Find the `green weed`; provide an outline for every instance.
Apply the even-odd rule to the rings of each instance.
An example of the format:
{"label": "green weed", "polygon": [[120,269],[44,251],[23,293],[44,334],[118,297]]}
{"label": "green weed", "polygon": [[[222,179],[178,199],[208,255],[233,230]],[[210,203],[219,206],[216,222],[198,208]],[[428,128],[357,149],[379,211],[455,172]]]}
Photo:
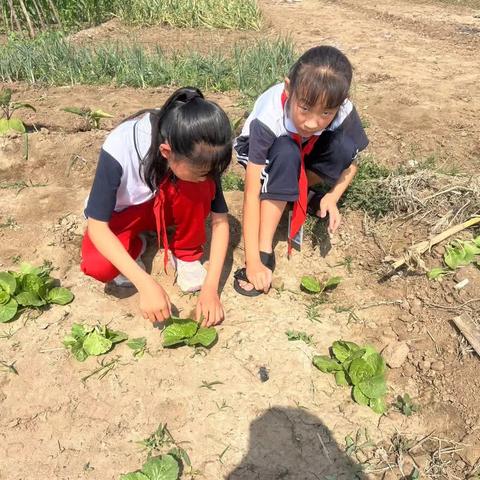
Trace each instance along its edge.
{"label": "green weed", "polygon": [[98,129],[100,128],[100,123],[101,119],[108,118],[113,118],[113,115],[107,113],[99,109],[93,110],[87,107],[83,108],[71,107],[66,107],[62,109],[63,111],[77,115],[83,118],[85,122],[85,130]]}
{"label": "green weed", "polygon": [[305,332],[303,331],[289,330],[285,332],[285,333],[289,341],[302,341],[308,345],[310,345],[314,344],[312,335],[309,335]]}
{"label": "green weed", "polygon": [[389,191],[381,184],[381,180],[385,179],[390,173],[388,169],[378,164],[370,157],[366,157],[359,162],[358,171],[351,184],[345,193],[342,200],[342,204],[352,209],[359,209],[364,211],[376,218],[382,217],[393,209],[393,200]]}
{"label": "green weed", "polygon": [[244,191],[244,179],[239,175],[233,172],[228,172],[221,177],[222,184],[222,189],[225,191]]}
{"label": "green weed", "polygon": [[409,394],[405,393],[403,396],[399,395],[393,405],[396,408],[402,413],[407,416],[411,416],[411,415],[419,410],[419,406],[413,402]]}

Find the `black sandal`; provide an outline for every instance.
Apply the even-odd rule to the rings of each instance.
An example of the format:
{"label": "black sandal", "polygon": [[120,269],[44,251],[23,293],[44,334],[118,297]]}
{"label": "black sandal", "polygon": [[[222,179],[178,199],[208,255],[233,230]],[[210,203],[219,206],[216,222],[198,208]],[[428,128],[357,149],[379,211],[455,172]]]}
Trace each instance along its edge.
{"label": "black sandal", "polygon": [[[247,290],[241,287],[239,282],[241,281],[250,282],[247,277],[246,272],[246,268],[244,267],[235,271],[234,276],[234,283],[233,285],[236,292],[242,295],[250,297],[255,297],[261,295],[265,291],[252,288],[251,290]],[[274,252],[270,253],[260,251],[260,259],[263,265],[270,269],[273,273],[276,265],[275,256]]]}

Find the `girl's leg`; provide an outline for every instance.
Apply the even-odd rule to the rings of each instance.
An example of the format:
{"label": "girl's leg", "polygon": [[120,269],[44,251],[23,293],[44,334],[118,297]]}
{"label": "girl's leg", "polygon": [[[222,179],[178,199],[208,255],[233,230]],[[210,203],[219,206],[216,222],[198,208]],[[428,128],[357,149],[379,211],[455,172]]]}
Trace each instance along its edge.
{"label": "girl's leg", "polygon": [[[155,224],[152,211],[153,203],[153,199],[143,204],[130,207],[120,212],[114,212],[108,226],[119,239],[126,250],[135,260],[139,255],[142,248],[142,241],[139,236],[140,232],[148,230],[155,230]],[[116,267],[107,260],[96,248],[90,238],[87,231],[83,237],[81,256],[82,256],[81,269],[85,274],[105,283],[111,281],[120,273]]]}
{"label": "girl's leg", "polygon": [[259,244],[260,251],[268,253],[272,252],[273,239],[287,202],[279,200],[262,200],[260,208],[260,221]]}
{"label": "girl's leg", "polygon": [[[268,156],[268,162],[262,174],[262,186],[260,196],[260,213],[259,246],[260,252],[273,253],[273,239],[284,210],[288,202],[296,201],[298,197],[298,179],[300,168],[300,151],[295,141],[288,137],[278,137],[270,149]],[[237,279],[239,286],[246,291],[250,291],[254,289],[253,285],[246,281]]]}

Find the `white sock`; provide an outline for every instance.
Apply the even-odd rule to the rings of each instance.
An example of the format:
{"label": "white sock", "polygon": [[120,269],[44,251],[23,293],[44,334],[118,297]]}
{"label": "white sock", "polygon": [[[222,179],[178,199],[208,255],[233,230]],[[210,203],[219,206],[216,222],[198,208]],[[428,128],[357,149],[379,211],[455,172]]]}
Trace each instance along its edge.
{"label": "white sock", "polygon": [[170,260],[177,273],[177,284],[183,292],[195,292],[201,289],[207,275],[207,271],[200,261],[184,261],[171,254]]}

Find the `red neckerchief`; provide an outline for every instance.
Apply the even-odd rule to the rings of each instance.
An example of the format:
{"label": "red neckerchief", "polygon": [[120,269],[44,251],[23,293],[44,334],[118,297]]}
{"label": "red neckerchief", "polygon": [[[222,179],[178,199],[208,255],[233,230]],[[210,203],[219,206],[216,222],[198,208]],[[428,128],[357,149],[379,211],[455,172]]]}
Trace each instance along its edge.
{"label": "red neckerchief", "polygon": [[167,177],[161,182],[154,200],[153,209],[156,222],[158,245],[160,249],[160,242],[162,241],[164,249],[164,268],[165,274],[167,271],[168,257],[168,253],[169,247],[165,221],[164,209],[165,195],[163,189],[166,183],[170,180],[168,174]]}
{"label": "red neckerchief", "polygon": [[[293,207],[293,213],[290,226],[290,236],[288,239],[288,257],[290,257],[292,249],[292,240],[298,232],[305,221],[307,212],[308,182],[304,162],[304,156],[309,154],[312,150],[314,145],[318,138],[316,135],[312,135],[304,145],[301,136],[295,133],[288,133],[295,140],[299,147],[301,155],[300,164],[299,187],[299,196]],[[282,108],[285,109],[285,105],[287,101],[287,96],[285,91],[283,91],[281,96]]]}

